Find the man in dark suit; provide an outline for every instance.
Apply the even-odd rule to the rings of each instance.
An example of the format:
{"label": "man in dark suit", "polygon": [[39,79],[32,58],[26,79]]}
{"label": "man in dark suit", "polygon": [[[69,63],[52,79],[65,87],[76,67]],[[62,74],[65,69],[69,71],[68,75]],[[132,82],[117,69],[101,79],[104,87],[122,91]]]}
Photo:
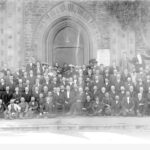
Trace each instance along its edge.
{"label": "man in dark suit", "polygon": [[94,76],[95,78],[93,84],[93,86],[97,86],[98,90],[101,90],[101,86],[102,87],[104,83],[104,79],[102,77],[100,80],[99,76]]}
{"label": "man in dark suit", "polygon": [[55,108],[56,113],[60,112],[60,110],[63,114],[64,113],[64,109],[65,107],[64,106],[65,100],[63,96],[61,94],[60,89],[58,86],[56,89],[56,93],[54,93],[53,98],[54,98]]}
{"label": "man in dark suit", "polygon": [[59,85],[57,81],[57,77],[54,77],[51,83],[50,84],[50,91],[53,91],[54,87],[60,86]]}
{"label": "man in dark suit", "polygon": [[114,84],[115,86],[116,92],[118,92],[119,94],[121,86],[125,85],[124,84],[121,80],[121,75],[119,74],[118,73]]}
{"label": "man in dark suit", "polygon": [[111,115],[116,116],[120,116],[121,112],[121,101],[119,95],[116,95],[114,100],[112,100],[111,107]]}
{"label": "man in dark suit", "polygon": [[103,110],[103,115],[109,116],[110,114],[111,116],[111,106],[113,99],[109,93],[107,92],[106,91],[105,96],[102,101],[104,105]]}
{"label": "man in dark suit", "polygon": [[84,112],[81,114],[88,115],[92,115],[93,114],[92,103],[93,103],[90,96],[88,95],[87,95],[84,103],[83,104],[82,111]]}
{"label": "man in dark suit", "polygon": [[138,93],[137,97],[135,99],[135,109],[136,107],[135,111],[136,109],[136,113],[138,116],[142,116],[145,115],[146,109],[146,100],[143,96],[142,98],[142,94],[140,93]]}
{"label": "man in dark suit", "polygon": [[104,80],[104,85],[102,85],[106,88],[106,92],[109,92],[110,90],[111,85],[109,80],[110,79],[106,78]]}
{"label": "man in dark suit", "polygon": [[96,97],[94,101],[92,106],[93,114],[93,115],[100,116],[102,115],[103,111],[104,104],[102,100],[100,101],[99,97]]}
{"label": "man in dark suit", "polygon": [[126,95],[123,99],[121,104],[122,108],[122,112],[123,116],[131,116],[135,115],[135,111],[133,110],[135,110],[134,106],[135,108],[135,103],[133,98],[130,96],[130,92],[128,91],[126,91]]}
{"label": "man in dark suit", "polygon": [[31,92],[30,92],[28,87],[25,87],[25,91],[22,95],[22,97],[24,97],[26,102],[28,102],[29,103],[31,99]]}
{"label": "man in dark suit", "polygon": [[79,87],[78,92],[74,98],[74,104],[73,102],[70,108],[70,114],[81,115],[82,113],[83,104],[84,104],[86,97],[82,87]]}
{"label": "man in dark suit", "polygon": [[92,93],[92,99],[96,99],[94,98],[98,96],[99,98],[100,92],[97,87],[96,84],[93,88]]}
{"label": "man in dark suit", "polygon": [[10,87],[8,86],[6,86],[6,90],[3,95],[3,100],[6,106],[8,106],[9,103],[13,96],[13,94],[10,90]]}
{"label": "man in dark suit", "polygon": [[16,91],[14,90],[17,84],[15,81],[14,77],[13,76],[12,74],[9,78],[10,79],[6,81],[6,86],[9,86],[10,87],[10,91],[12,92]]}
{"label": "man in dark suit", "polygon": [[74,92],[71,90],[69,85],[67,85],[66,88],[66,90],[64,94],[65,98],[65,111],[67,111],[68,112],[70,108],[70,107],[74,102]]}

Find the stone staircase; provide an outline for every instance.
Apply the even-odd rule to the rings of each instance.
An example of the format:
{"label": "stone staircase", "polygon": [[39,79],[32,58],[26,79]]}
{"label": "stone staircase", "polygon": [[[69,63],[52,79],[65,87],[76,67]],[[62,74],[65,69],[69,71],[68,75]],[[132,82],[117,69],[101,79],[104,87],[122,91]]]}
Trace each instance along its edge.
{"label": "stone staircase", "polygon": [[133,130],[150,131],[150,117],[144,117],[140,118],[136,117],[69,117],[64,116],[64,117],[49,118],[39,119],[27,119],[17,120],[19,119],[13,120],[3,120],[5,119],[0,120],[0,131],[46,131],[63,130],[72,131],[70,130],[77,131],[115,131],[120,130],[124,131]]}

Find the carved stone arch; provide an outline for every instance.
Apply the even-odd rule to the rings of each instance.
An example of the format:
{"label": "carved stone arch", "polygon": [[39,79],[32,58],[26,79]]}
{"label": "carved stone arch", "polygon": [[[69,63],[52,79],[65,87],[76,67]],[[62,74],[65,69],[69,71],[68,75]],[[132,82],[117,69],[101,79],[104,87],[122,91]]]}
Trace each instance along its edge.
{"label": "carved stone arch", "polygon": [[43,16],[40,20],[34,33],[33,40],[32,44],[33,43],[32,47],[33,51],[33,55],[40,60],[46,62],[50,64],[52,64],[52,51],[51,46],[56,33],[64,26],[65,22],[71,27],[78,27],[83,29],[84,33],[86,33],[88,37],[84,36],[89,39],[87,39],[88,43],[86,43],[88,46],[87,52],[85,52],[86,56],[85,54],[86,59],[85,59],[84,63],[88,63],[88,60],[92,58],[96,58],[97,54],[98,44],[99,37],[100,37],[98,28],[97,27],[94,17],[86,10],[77,4],[73,2],[68,2],[64,1],[66,2],[61,2],[59,3],[43,15]]}

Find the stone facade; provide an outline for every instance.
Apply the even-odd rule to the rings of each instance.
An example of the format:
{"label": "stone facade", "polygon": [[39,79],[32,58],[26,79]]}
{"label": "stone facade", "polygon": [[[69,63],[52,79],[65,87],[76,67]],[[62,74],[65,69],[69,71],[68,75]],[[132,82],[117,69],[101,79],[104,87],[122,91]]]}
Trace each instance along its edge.
{"label": "stone facade", "polygon": [[105,49],[109,49],[111,56],[110,61],[116,61],[119,65],[119,61],[123,52],[126,51],[131,59],[134,55],[136,50],[142,51],[146,49],[148,50],[148,41],[149,37],[147,34],[149,30],[149,26],[144,30],[142,26],[138,25],[141,30],[135,30],[131,28],[123,28],[119,21],[118,21],[116,17],[112,16],[108,10],[104,1],[88,1],[84,0],[72,1],[41,0],[8,0],[0,3],[0,57],[1,55],[0,63],[1,68],[6,64],[11,68],[17,68],[22,66],[26,64],[29,60],[31,56],[33,56],[42,61],[47,61],[40,57],[41,54],[45,53],[42,46],[42,42],[44,34],[49,26],[58,18],[64,16],[69,16],[76,19],[81,21],[89,30],[90,36],[92,37],[93,53],[92,57],[96,59],[97,52],[104,51]]}

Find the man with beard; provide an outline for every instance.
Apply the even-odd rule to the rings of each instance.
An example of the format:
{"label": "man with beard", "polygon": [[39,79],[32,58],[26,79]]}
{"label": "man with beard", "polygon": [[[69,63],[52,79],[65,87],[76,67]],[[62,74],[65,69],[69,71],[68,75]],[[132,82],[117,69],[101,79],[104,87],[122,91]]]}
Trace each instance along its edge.
{"label": "man with beard", "polygon": [[3,100],[5,105],[8,106],[9,103],[13,96],[12,92],[10,91],[10,87],[8,86],[6,86],[6,89],[3,95]]}
{"label": "man with beard", "polygon": [[123,99],[121,104],[122,108],[122,112],[123,116],[131,116],[135,115],[135,104],[134,99],[130,96],[130,92],[128,91],[126,91],[126,95]]}
{"label": "man with beard", "polygon": [[92,106],[93,114],[95,116],[101,116],[103,112],[104,105],[103,101],[98,98],[100,97],[95,97],[95,99]]}
{"label": "man with beard", "polygon": [[143,96],[142,98],[142,94],[140,93],[138,93],[137,97],[135,99],[135,106],[136,110],[135,108],[137,116],[144,116],[146,111],[146,100]]}
{"label": "man with beard", "polygon": [[83,115],[92,115],[93,114],[92,105],[92,101],[90,96],[88,95],[87,94],[84,104],[83,102],[82,112],[83,110]]}
{"label": "man with beard", "polygon": [[85,94],[82,87],[79,87],[78,93],[75,97],[74,102],[71,106],[70,109],[70,114],[73,115],[81,115],[82,114],[82,110],[84,102],[85,102]]}
{"label": "man with beard", "polygon": [[30,92],[28,87],[25,87],[25,91],[22,95],[22,97],[24,97],[26,102],[28,102],[29,103],[31,99],[31,92]]}
{"label": "man with beard", "polygon": [[108,116],[111,115],[111,105],[113,100],[111,96],[112,95],[109,95],[108,91],[107,93],[106,91],[105,96],[102,101],[103,101],[104,105],[103,114],[104,115]]}
{"label": "man with beard", "polygon": [[70,107],[74,102],[75,97],[73,96],[75,96],[73,91],[71,90],[69,85],[66,86],[66,91],[64,92],[65,106],[65,110],[67,113],[68,111],[69,113]]}
{"label": "man with beard", "polygon": [[60,112],[64,113],[65,108],[64,104],[65,106],[65,100],[60,91],[60,88],[58,87],[56,88],[56,92],[53,96],[55,105],[55,110],[57,114]]}
{"label": "man with beard", "polygon": [[38,102],[34,99],[36,98],[32,96],[31,99],[31,101],[29,103],[29,108],[26,116],[29,118],[35,118],[37,116],[38,112]]}
{"label": "man with beard", "polygon": [[111,107],[111,115],[114,116],[120,116],[121,112],[121,101],[119,95],[116,95],[114,100],[112,100]]}

